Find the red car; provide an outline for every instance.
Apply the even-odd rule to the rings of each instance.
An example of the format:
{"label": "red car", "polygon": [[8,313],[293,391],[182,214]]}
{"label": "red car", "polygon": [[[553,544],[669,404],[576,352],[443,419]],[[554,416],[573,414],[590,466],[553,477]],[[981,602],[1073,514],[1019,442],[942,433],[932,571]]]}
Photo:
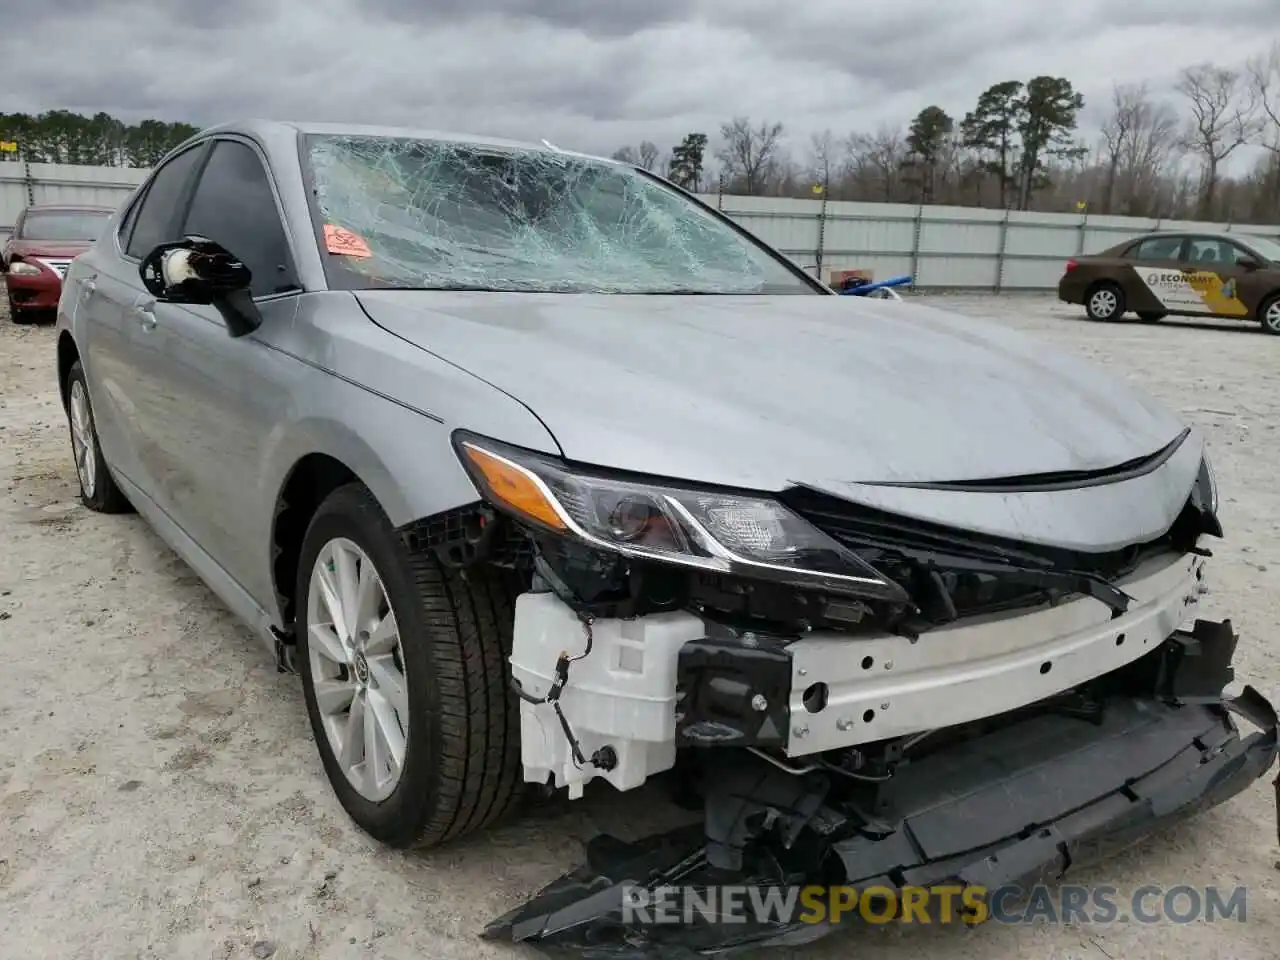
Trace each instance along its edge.
{"label": "red car", "polygon": [[4,272],[10,318],[16,323],[29,322],[37,313],[55,311],[60,296],[62,279],[72,259],[89,248],[102,232],[115,208],[84,205],[41,205],[28,207],[19,214],[13,233],[0,252],[0,264]]}

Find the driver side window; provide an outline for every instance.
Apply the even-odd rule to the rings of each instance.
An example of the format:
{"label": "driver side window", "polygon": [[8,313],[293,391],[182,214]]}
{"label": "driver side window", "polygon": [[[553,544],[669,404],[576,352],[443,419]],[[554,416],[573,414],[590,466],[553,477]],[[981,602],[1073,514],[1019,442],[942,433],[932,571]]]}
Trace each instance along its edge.
{"label": "driver side window", "polygon": [[266,170],[255,151],[244,143],[228,140],[216,142],[194,193],[182,234],[205,237],[218,243],[247,266],[251,273],[251,294],[256,297],[299,290],[286,236]]}
{"label": "driver side window", "polygon": [[[143,258],[157,245],[174,239],[171,235],[173,222],[191,174],[203,150],[202,144],[193,147],[172,158],[157,171],[146,191],[129,214],[124,229],[128,231],[125,253],[136,260]],[[122,241],[127,237],[122,233]]]}
{"label": "driver side window", "polygon": [[1248,262],[1257,263],[1257,259],[1253,254],[1241,247],[1233,243],[1227,245],[1229,249],[1229,255],[1233,264],[1238,265]]}
{"label": "driver side window", "polygon": [[1236,261],[1235,256],[1237,249],[1235,245],[1217,238],[1207,237],[1198,237],[1191,240],[1189,256],[1188,258],[1193,264],[1204,265],[1210,268],[1234,265]]}

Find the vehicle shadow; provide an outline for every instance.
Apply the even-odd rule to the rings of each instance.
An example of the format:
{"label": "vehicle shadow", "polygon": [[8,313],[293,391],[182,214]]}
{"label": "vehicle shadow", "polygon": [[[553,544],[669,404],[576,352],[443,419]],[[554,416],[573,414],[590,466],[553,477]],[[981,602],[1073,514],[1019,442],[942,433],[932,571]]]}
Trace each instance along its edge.
{"label": "vehicle shadow", "polygon": [[1134,327],[1153,328],[1165,326],[1214,332],[1255,335],[1264,333],[1259,324],[1254,320],[1209,319],[1203,320],[1190,317],[1172,316],[1150,321],[1127,317],[1119,321],[1101,322],[1092,320],[1082,313],[1075,313],[1064,310],[1055,310],[1052,314],[1053,318],[1068,320],[1110,328],[1125,327]]}

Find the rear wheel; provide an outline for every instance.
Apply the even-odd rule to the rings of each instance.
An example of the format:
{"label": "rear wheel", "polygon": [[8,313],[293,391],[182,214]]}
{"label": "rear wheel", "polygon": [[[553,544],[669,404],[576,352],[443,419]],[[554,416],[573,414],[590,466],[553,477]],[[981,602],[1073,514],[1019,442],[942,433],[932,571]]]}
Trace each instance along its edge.
{"label": "rear wheel", "polygon": [[1273,335],[1280,335],[1280,292],[1270,297],[1260,305],[1258,312],[1258,318],[1264,332]]}
{"label": "rear wheel", "polygon": [[508,682],[507,665],[514,619],[514,587],[501,572],[474,567],[464,575],[441,568],[433,555],[409,550],[366,488],[353,483],[334,492],[321,504],[304,537],[297,587],[297,637],[300,669],[310,722],[328,779],[351,819],[374,838],[393,847],[433,846],[490,824],[511,809],[522,792],[517,702]]}
{"label": "rear wheel", "polygon": [[1086,297],[1086,310],[1089,317],[1097,321],[1109,321],[1118,319],[1124,314],[1126,306],[1124,292],[1117,284],[1105,282],[1096,285],[1090,289]]}

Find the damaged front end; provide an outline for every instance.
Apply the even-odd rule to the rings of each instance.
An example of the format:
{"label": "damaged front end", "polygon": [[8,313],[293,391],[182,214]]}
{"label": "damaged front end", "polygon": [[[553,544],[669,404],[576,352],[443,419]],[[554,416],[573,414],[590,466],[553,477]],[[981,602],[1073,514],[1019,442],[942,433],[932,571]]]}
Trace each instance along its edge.
{"label": "damaged front end", "polygon": [[[1274,708],[1251,686],[1235,699],[1220,695],[1236,640],[1229,623],[1197,622],[1193,632],[1176,634],[1161,648],[1105,683],[982,723],[937,732],[937,743],[881,745],[861,776],[836,761],[790,768],[757,754],[738,755],[711,750],[700,762],[707,823],[631,844],[600,836],[588,846],[588,864],[554,882],[530,901],[490,925],[486,936],[572,950],[573,956],[634,958],[724,955],[735,951],[808,942],[832,931],[828,922],[692,914],[683,924],[657,923],[638,906],[660,902],[662,889],[750,884],[762,888],[757,902],[769,902],[770,892],[817,884],[869,888],[999,887],[1056,880],[1073,868],[1105,856],[1161,826],[1226,801],[1266,773],[1277,755],[1278,720]],[[1243,716],[1260,731],[1242,737],[1233,715]]]}
{"label": "damaged front end", "polygon": [[[521,706],[521,748],[525,780],[579,794],[595,778],[627,791],[657,776],[703,807],[704,824],[635,843],[597,837],[583,866],[489,927],[487,936],[612,957],[721,955],[734,950],[809,941],[830,928],[797,920],[695,915],[676,925],[646,922],[628,898],[639,892],[749,884],[767,892],[815,884],[866,887],[996,887],[1054,877],[1162,824],[1225,801],[1265,774],[1280,748],[1277,712],[1257,690],[1226,696],[1237,639],[1229,621],[1191,620],[1205,587],[1204,536],[1221,535],[1208,463],[1164,534],[1120,550],[1089,553],[1018,543],[883,514],[813,490],[796,489],[775,498],[686,488],[596,474],[476,438],[460,437],[459,453],[487,500],[437,525],[426,541],[446,563],[499,563],[523,571],[530,588],[518,597],[510,667]],[[1236,716],[1259,729],[1242,735]]]}

